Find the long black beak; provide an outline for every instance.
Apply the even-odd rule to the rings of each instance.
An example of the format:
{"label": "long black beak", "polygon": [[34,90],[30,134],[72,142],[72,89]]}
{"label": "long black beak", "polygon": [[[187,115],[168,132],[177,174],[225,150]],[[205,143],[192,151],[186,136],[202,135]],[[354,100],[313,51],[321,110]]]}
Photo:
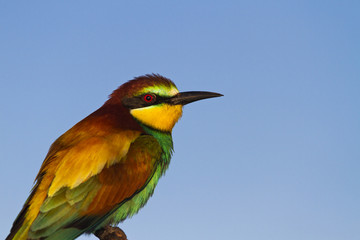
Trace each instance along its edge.
{"label": "long black beak", "polygon": [[210,98],[224,96],[221,94],[212,92],[198,91],[191,91],[187,92],[181,92],[168,100],[170,100],[169,103],[173,105],[185,105],[192,102],[204,99]]}

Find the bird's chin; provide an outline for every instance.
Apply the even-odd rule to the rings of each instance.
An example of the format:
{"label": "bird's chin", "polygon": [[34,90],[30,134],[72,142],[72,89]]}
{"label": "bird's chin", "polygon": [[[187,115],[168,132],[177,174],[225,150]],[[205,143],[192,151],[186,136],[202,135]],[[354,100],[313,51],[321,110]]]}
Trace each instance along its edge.
{"label": "bird's chin", "polygon": [[134,109],[130,110],[130,114],[136,119],[143,124],[152,128],[162,131],[171,132],[173,127],[182,115],[182,105],[160,104],[162,105],[154,105],[147,107]]}

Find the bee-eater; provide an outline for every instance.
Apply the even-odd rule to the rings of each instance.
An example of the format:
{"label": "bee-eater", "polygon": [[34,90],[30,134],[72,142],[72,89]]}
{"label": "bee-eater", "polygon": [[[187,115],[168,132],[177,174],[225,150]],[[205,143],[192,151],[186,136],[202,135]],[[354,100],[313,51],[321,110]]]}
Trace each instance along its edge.
{"label": "bee-eater", "polygon": [[223,96],[217,93],[200,91],[194,92],[180,92],[172,81],[159,75],[153,74],[138,77],[123,84],[111,94],[108,100],[97,110],[75,125],[61,136],[52,144],[35,180],[34,186],[21,211],[14,222],[10,233],[6,239],[24,239],[71,240],[84,233],[91,233],[109,224],[117,224],[138,212],[140,208],[144,206],[152,194],[159,179],[165,172],[169,165],[173,150],[172,129],[181,116],[183,105],[202,99]]}

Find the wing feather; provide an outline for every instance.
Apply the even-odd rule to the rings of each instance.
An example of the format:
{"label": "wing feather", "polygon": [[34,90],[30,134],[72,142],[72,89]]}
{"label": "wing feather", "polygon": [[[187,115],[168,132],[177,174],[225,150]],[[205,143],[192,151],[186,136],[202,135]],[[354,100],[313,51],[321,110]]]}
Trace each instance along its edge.
{"label": "wing feather", "polygon": [[[51,234],[69,237],[72,233],[71,237],[75,237],[90,229],[94,229],[120,206],[134,195],[143,189],[149,181],[155,170],[161,155],[161,148],[157,141],[152,137],[148,135],[142,135],[135,140],[130,146],[127,154],[114,164],[108,167],[105,164],[103,169],[80,184],[74,187],[65,184],[51,196],[49,193],[39,209],[39,213],[33,222],[30,229],[29,235],[32,239],[36,239],[49,236]],[[130,213],[123,213],[126,216]]]}
{"label": "wing feather", "polygon": [[99,173],[104,167],[108,167],[122,160],[127,153],[131,143],[141,134],[139,132],[129,131],[122,131],[121,134],[113,134],[106,137],[91,137],[84,139],[75,146],[71,148],[56,153],[57,158],[61,159],[61,161],[57,167],[54,178],[49,189],[48,195],[51,196],[63,187],[68,187],[72,188],[76,187],[93,176]]}

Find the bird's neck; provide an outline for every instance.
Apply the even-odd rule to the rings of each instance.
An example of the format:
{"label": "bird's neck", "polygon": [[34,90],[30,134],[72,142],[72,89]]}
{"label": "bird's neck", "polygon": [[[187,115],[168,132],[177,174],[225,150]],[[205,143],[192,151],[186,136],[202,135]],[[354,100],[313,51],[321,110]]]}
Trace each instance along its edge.
{"label": "bird's neck", "polygon": [[151,135],[156,138],[159,143],[161,147],[163,152],[162,151],[161,159],[162,173],[164,173],[168,166],[173,152],[173,144],[171,132],[165,132],[154,129],[140,123],[139,123],[146,133]]}

